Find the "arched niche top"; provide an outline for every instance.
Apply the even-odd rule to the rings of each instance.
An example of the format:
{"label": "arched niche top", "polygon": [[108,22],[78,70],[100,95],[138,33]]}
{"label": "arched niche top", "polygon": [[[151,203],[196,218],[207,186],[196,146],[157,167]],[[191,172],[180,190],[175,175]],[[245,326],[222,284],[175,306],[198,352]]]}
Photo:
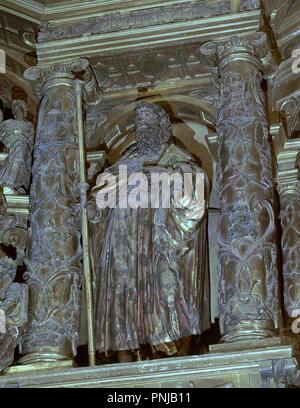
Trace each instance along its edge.
{"label": "arched niche top", "polygon": [[192,97],[180,95],[166,97],[162,96],[157,96],[138,100],[125,106],[123,105],[110,116],[101,130],[101,138],[107,146],[109,163],[114,163],[130,145],[134,144],[135,134],[135,107],[142,101],[155,103],[161,106],[171,116],[173,135],[179,145],[183,147],[197,159],[201,162],[202,165],[212,182],[214,170],[214,161],[207,140],[208,134],[215,134],[215,119],[216,115],[214,109],[200,100]]}
{"label": "arched niche top", "polygon": [[167,97],[157,96],[137,100],[125,106],[121,105],[119,112],[114,112],[111,118],[109,118],[102,129],[104,142],[109,150],[110,148],[123,136],[132,132],[135,127],[134,118],[135,120],[135,107],[142,101],[156,103],[166,110],[173,122],[176,120],[193,120],[207,126],[212,132],[215,132],[215,112],[213,108],[202,101],[192,97],[181,95]]}

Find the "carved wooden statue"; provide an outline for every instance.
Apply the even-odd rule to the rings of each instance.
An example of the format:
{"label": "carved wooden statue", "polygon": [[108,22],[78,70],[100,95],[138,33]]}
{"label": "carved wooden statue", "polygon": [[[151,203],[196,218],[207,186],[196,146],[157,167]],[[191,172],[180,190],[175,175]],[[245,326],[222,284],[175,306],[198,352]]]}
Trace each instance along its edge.
{"label": "carved wooden statue", "polygon": [[[16,275],[18,266],[23,263],[24,256],[24,252],[27,236],[25,228],[22,228],[22,222],[24,227],[27,221],[18,218],[18,216],[7,214],[6,202],[4,196],[0,194],[0,241],[1,245],[0,250],[0,371],[7,367],[13,362],[14,350],[21,339],[27,322],[27,310],[28,296],[27,285],[13,282]],[[9,246],[14,247],[16,251],[16,255],[13,259],[6,251]]]}
{"label": "carved wooden statue", "polygon": [[16,274],[17,266],[17,262],[6,256],[1,256],[0,259],[0,371],[9,366],[13,362],[14,350],[21,338],[27,322],[27,310],[28,298],[27,285],[13,282]]}
{"label": "carved wooden statue", "polygon": [[9,151],[6,159],[0,168],[0,372],[13,362],[15,348],[21,341],[27,322],[28,289],[26,284],[14,282],[19,266],[23,265],[27,240],[27,214],[23,209],[10,211],[10,206],[3,191],[3,187],[8,187],[12,190],[7,195],[25,193],[29,186],[31,170],[31,154],[33,146],[34,128],[32,124],[25,120],[27,108],[23,101],[15,100],[12,105],[15,120],[3,120],[3,113],[0,109],[0,140]]}
{"label": "carved wooden statue", "polygon": [[[103,209],[98,213],[98,221],[94,221],[93,228],[96,232],[95,237],[100,228],[104,233],[101,245],[94,245],[95,275],[95,333],[96,349],[101,353],[118,352],[119,361],[132,361],[134,353],[146,344],[151,345],[153,353],[161,352],[165,355],[180,355],[189,336],[199,334],[208,328],[210,323],[208,283],[206,256],[206,238],[205,203],[201,196],[200,187],[195,182],[196,175],[201,174],[206,181],[203,171],[186,152],[171,144],[171,122],[165,111],[157,105],[141,102],[136,109],[136,145],[123,155],[123,157],[98,177],[97,185],[93,190],[93,196],[98,203],[99,192],[102,194],[111,187],[104,184],[109,174],[115,175],[126,166],[128,179],[128,197],[134,193],[133,180],[137,174],[143,174],[148,181],[153,174],[182,177],[188,172],[192,177],[188,188],[180,199],[171,194],[170,208],[163,206],[164,192],[159,184],[159,201],[155,209],[148,201],[147,208],[132,208],[120,205],[124,184],[119,175],[116,187],[119,197],[115,207]],[[203,194],[207,187],[202,182]],[[148,185],[145,192],[150,193]]]}
{"label": "carved wooden statue", "polygon": [[27,114],[27,107],[24,101],[20,100],[14,100],[12,104],[12,108],[15,120],[11,119],[1,122],[0,135],[0,141],[4,144],[8,151],[8,156],[5,162],[0,168],[0,185],[3,187],[10,187],[14,192],[26,193],[28,189],[30,180],[34,134],[34,128],[33,124],[25,119]]}

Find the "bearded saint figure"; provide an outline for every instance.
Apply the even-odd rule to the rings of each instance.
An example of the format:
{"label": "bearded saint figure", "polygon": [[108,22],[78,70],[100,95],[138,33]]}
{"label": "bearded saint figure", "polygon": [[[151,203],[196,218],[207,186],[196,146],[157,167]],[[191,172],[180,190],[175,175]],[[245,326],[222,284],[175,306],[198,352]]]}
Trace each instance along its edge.
{"label": "bearded saint figure", "polygon": [[[206,240],[206,199],[209,187],[204,173],[187,152],[171,143],[172,131],[170,119],[166,112],[158,105],[142,102],[136,107],[136,144],[127,151],[122,158],[98,176],[97,184],[91,192],[95,203],[99,194],[108,193],[112,186],[105,182],[113,175],[119,174],[120,166],[126,166],[128,181],[126,188],[129,197],[134,188],[132,181],[136,174],[143,175],[149,180],[152,174],[166,174],[182,181],[187,173],[190,177],[182,196],[176,195],[171,189],[170,207],[163,205],[165,188],[159,185],[158,204],[151,208],[151,192],[148,184],[142,193],[149,192],[148,204],[141,206],[119,205],[120,196],[124,198],[125,182],[116,176],[117,199],[115,205],[105,209],[97,207],[97,213],[91,215],[93,259],[95,274],[94,290],[95,308],[95,340],[96,350],[101,353],[117,352],[119,361],[132,361],[136,352],[144,345],[150,345],[153,352],[165,355],[179,355],[189,336],[200,334],[210,327],[210,311]],[[196,182],[201,174],[203,183]]]}

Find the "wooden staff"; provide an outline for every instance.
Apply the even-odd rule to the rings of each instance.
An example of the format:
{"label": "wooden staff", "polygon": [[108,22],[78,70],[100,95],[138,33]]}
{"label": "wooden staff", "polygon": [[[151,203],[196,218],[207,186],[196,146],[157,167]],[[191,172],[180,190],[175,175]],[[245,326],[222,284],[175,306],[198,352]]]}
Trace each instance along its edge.
{"label": "wooden staff", "polygon": [[85,143],[83,125],[82,102],[82,96],[83,82],[79,80],[75,80],[74,85],[76,98],[77,112],[78,139],[79,149],[80,184],[81,210],[82,241],[83,253],[83,267],[84,285],[86,301],[87,325],[88,348],[89,364],[91,366],[95,366],[96,362],[95,357],[94,322],[93,303],[92,281],[91,264],[89,242],[89,228],[87,208],[87,188],[88,186],[86,174],[86,160]]}

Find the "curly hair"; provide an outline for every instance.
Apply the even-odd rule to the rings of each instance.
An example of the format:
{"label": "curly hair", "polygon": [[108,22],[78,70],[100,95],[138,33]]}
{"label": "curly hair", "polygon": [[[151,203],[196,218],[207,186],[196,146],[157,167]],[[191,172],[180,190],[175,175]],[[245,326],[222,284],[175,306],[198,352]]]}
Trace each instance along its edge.
{"label": "curly hair", "polygon": [[144,114],[149,112],[160,125],[160,131],[159,133],[160,143],[163,144],[168,142],[172,135],[172,127],[170,119],[168,115],[165,110],[156,104],[145,102],[140,102],[136,108],[136,124],[144,119]]}

